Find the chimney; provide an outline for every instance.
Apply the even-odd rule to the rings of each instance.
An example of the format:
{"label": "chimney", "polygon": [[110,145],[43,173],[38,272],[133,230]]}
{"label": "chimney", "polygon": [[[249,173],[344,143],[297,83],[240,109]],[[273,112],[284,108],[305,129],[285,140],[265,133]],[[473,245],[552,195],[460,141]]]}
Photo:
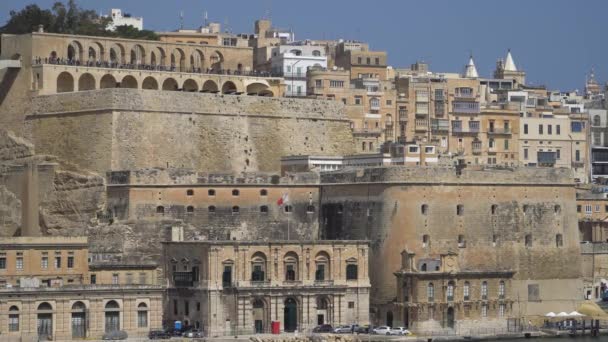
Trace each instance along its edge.
{"label": "chimney", "polygon": [[26,165],[23,173],[22,210],[21,236],[41,236],[39,225],[39,203],[38,180],[38,164],[34,161],[28,161]]}

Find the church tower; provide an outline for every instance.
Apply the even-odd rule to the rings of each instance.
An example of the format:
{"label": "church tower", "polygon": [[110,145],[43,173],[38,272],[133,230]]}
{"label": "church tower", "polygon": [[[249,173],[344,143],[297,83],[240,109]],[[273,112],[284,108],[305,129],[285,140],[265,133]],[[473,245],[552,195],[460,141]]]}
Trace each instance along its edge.
{"label": "church tower", "polygon": [[499,59],[496,65],[496,69],[493,76],[497,79],[511,79],[515,81],[515,89],[522,85],[525,85],[525,80],[526,74],[524,71],[518,70],[511,53],[510,48],[505,59]]}

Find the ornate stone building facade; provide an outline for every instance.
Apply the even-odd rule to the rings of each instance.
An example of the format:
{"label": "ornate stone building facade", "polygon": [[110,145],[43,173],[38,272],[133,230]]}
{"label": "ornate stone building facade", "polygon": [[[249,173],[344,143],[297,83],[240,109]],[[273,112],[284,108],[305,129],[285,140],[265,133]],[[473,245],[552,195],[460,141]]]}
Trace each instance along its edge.
{"label": "ornate stone building facade", "polygon": [[203,330],[210,336],[270,332],[271,322],[280,322],[281,331],[307,331],[320,323],[336,325],[351,323],[365,324],[369,322],[369,296],[368,241],[317,241],[195,241],[163,243],[163,258],[168,290],[165,306],[165,319],[169,321],[178,320]]}

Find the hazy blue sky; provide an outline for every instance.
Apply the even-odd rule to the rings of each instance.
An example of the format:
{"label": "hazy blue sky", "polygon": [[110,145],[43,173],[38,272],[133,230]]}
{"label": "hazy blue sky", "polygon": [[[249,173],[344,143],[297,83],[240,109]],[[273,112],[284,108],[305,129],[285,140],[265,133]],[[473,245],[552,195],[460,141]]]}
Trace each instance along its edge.
{"label": "hazy blue sky", "polygon": [[[227,23],[233,32],[252,33],[254,20],[264,16],[269,9],[275,26],[294,29],[297,39],[345,38],[368,41],[372,49],[388,51],[390,65],[406,66],[421,58],[429,63],[433,71],[460,72],[467,61],[469,53],[473,52],[481,76],[490,76],[498,58],[504,57],[507,48],[511,48],[517,66],[526,70],[530,84],[544,84],[553,89],[583,89],[586,72],[594,66],[599,81],[603,83],[608,77],[608,36],[605,22],[608,18],[608,0],[415,0],[306,0],[302,1],[284,0],[223,0],[219,1],[185,0],[77,0],[79,6],[107,13],[112,6],[136,16],[143,16],[145,28],[156,30],[172,30],[180,27],[179,12],[184,11],[184,27],[197,27],[201,24],[204,10],[208,12],[210,20]],[[50,7],[54,0],[0,0],[0,22],[5,22],[11,9],[20,9],[27,3],[36,3],[43,7]]]}

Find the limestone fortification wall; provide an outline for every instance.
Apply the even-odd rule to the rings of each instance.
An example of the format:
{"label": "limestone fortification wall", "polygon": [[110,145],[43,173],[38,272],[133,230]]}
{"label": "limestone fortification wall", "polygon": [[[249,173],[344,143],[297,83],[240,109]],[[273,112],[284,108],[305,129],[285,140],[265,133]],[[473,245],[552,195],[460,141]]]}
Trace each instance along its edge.
{"label": "limestone fortification wall", "polygon": [[106,89],[94,91],[38,96],[33,99],[33,114],[27,117],[36,147],[40,153],[52,154],[82,167],[102,173],[111,170],[122,170],[161,167],[183,167],[214,172],[280,171],[280,156],[298,154],[313,154],[340,155],[354,152],[353,138],[341,104],[333,101],[254,97],[128,89]]}

